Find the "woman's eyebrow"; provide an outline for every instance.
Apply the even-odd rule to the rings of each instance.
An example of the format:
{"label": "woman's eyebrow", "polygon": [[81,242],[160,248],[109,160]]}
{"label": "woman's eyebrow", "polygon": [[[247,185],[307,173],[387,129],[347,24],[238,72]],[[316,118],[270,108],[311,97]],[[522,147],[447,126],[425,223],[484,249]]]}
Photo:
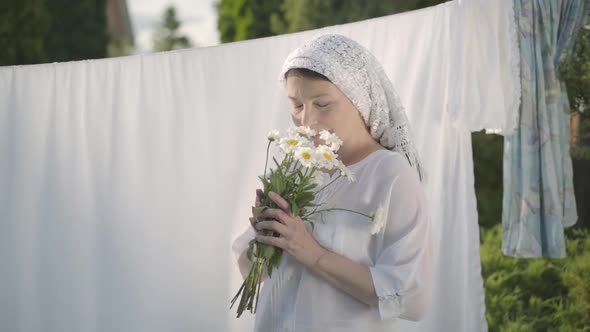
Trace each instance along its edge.
{"label": "woman's eyebrow", "polygon": [[[320,94],[310,97],[310,99],[313,99],[324,96],[329,96],[329,94],[327,93],[323,93],[321,94]],[[296,97],[288,96],[289,99],[294,100],[299,100]]]}

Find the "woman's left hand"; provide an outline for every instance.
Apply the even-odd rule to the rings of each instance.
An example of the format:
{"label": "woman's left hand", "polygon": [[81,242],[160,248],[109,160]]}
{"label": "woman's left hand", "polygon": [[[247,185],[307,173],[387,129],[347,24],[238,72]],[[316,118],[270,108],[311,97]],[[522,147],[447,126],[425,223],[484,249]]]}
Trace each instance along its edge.
{"label": "woman's left hand", "polygon": [[268,229],[279,233],[282,237],[256,235],[256,240],[262,243],[269,244],[282,249],[288,253],[305,266],[312,267],[321,256],[327,252],[315,239],[305,226],[301,217],[293,216],[290,211],[290,206],[288,202],[275,192],[269,192],[268,197],[278,205],[279,209],[274,209],[270,208],[263,211],[258,217],[261,218],[272,218],[276,220],[268,220],[257,222],[255,228],[259,230]]}

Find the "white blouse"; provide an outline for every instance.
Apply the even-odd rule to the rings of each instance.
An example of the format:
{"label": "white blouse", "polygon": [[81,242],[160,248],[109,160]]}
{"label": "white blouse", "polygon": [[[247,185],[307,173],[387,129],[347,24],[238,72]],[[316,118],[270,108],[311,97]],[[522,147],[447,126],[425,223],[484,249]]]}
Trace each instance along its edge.
{"label": "white blouse", "polygon": [[[329,187],[317,194],[314,203],[325,203],[321,208],[343,208],[369,214],[376,212],[379,207],[383,208],[385,220],[382,227],[375,227],[369,219],[358,214],[345,211],[330,211],[317,214],[313,235],[320,244],[331,251],[368,266],[379,299],[378,306],[372,307],[333,286],[320,276],[307,269],[285,252],[279,268],[272,273],[272,278],[266,278],[262,285],[255,320],[255,331],[305,332],[310,331],[395,331],[397,319],[419,320],[424,314],[430,301],[433,267],[430,225],[425,194],[415,171],[401,154],[387,150],[377,150],[358,162],[347,167],[354,175],[355,181],[351,183],[344,177],[339,178]],[[249,225],[247,230],[233,241],[232,249],[243,277],[247,275],[251,263],[247,260],[239,261],[240,255],[247,249],[249,241],[254,238],[255,232]],[[324,185],[338,176],[324,173]],[[307,229],[311,231],[310,225],[306,222]]]}

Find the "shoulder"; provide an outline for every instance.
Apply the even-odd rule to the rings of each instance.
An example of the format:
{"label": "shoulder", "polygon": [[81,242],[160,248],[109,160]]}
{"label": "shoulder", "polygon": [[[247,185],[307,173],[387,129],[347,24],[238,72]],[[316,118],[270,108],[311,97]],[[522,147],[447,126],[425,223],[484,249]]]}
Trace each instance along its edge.
{"label": "shoulder", "polygon": [[392,151],[388,151],[388,153],[381,153],[374,161],[374,186],[386,197],[390,197],[390,202],[395,202],[396,206],[400,205],[408,207],[413,206],[417,208],[426,204],[427,200],[425,190],[421,181],[415,168],[411,166],[405,155],[401,153]]}
{"label": "shoulder", "polygon": [[402,154],[398,152],[389,150],[380,150],[375,157],[372,163],[372,167],[375,173],[386,177],[390,177],[394,178],[400,176],[411,176],[415,171],[409,163],[408,159]]}
{"label": "shoulder", "polygon": [[353,167],[352,171],[355,182],[351,188],[363,188],[363,190],[376,191],[391,190],[392,187],[420,187],[421,184],[416,171],[410,165],[407,159],[404,155],[394,151],[388,150],[377,150],[370,154],[362,164],[357,166]]}
{"label": "shoulder", "polygon": [[390,191],[400,191],[408,193],[413,192],[419,192],[423,190],[422,185],[416,170],[410,164],[406,156],[401,153],[388,150],[380,151],[374,157],[368,165],[365,179],[366,183],[377,190]]}

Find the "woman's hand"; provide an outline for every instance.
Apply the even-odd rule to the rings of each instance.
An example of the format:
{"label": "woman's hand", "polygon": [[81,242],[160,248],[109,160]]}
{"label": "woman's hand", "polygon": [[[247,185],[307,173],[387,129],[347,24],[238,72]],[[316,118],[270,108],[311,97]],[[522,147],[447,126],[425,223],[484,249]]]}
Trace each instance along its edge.
{"label": "woman's hand", "polygon": [[[324,278],[332,285],[350,294],[359,300],[373,306],[378,305],[378,300],[369,268],[346,257],[335,254],[322,247],[307,230],[302,219],[291,215],[289,203],[273,191],[267,196],[278,205],[280,209],[266,209],[259,217],[273,218],[277,220],[271,220],[256,222],[255,218],[249,219],[256,230],[271,229],[279,233],[282,237],[262,236],[257,234],[256,239],[260,242],[272,245],[281,248],[292,256],[305,266]],[[263,191],[258,188],[255,206],[259,208],[263,199]]]}
{"label": "woman's hand", "polygon": [[[261,202],[264,197],[263,192],[261,189],[257,189],[256,192],[255,207],[259,207],[261,206]],[[257,221],[255,217],[250,217],[249,219],[252,226],[255,230],[256,230],[255,224],[256,226]]]}
{"label": "woman's hand", "polygon": [[[327,249],[323,248],[313,237],[311,233],[306,228],[303,221],[300,217],[291,215],[289,203],[279,195],[273,192],[269,192],[268,197],[278,205],[279,209],[267,209],[260,214],[258,218],[271,218],[276,220],[268,220],[257,222],[251,218],[251,222],[257,230],[269,229],[279,233],[282,237],[256,235],[256,240],[262,243],[269,244],[280,248],[288,253],[305,266],[312,267],[323,254],[327,253]],[[257,191],[256,207],[260,204],[259,200],[262,193]]]}

